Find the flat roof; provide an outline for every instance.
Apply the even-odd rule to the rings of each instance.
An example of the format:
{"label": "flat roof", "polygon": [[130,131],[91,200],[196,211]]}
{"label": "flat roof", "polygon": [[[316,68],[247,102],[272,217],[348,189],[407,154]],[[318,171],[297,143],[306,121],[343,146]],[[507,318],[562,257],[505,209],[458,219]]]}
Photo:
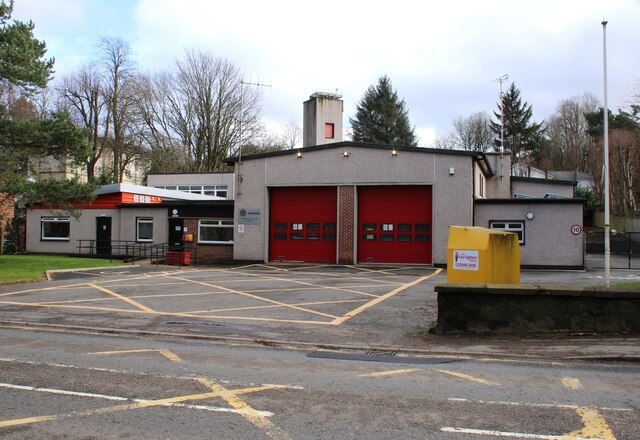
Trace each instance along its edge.
{"label": "flat roof", "polygon": [[214,201],[227,200],[226,198],[185,192],[176,190],[168,190],[145,186],[123,183],[117,183],[100,186],[95,192],[96,195],[119,193],[132,193],[136,194],[163,197],[163,199],[167,199],[187,201]]}

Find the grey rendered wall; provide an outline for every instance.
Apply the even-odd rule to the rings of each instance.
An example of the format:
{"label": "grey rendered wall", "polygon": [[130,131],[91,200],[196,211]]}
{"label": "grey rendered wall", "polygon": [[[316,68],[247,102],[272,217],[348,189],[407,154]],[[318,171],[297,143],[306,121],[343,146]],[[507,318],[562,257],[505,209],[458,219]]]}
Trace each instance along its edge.
{"label": "grey rendered wall", "polygon": [[120,217],[119,210],[113,209],[93,210],[89,209],[83,210],[81,215],[78,220],[71,216],[70,219],[70,241],[41,241],[40,236],[40,224],[41,217],[64,217],[61,215],[57,215],[48,210],[40,209],[29,209],[27,215],[26,230],[26,251],[34,253],[59,253],[66,254],[77,253],[78,240],[95,240],[96,236],[96,218],[101,216],[112,217],[112,240],[120,240]]}
{"label": "grey rendered wall", "polygon": [[[583,216],[582,205],[578,203],[517,203],[512,204],[496,203],[476,204],[475,215],[475,226],[488,227],[490,221],[495,220],[525,221],[525,244],[520,246],[521,256],[521,265],[528,266],[550,266],[583,267],[584,263],[583,239],[582,234],[576,236],[572,234],[571,229],[573,225],[583,226]],[[526,220],[527,211],[535,215],[532,220]]]}
{"label": "grey rendered wall", "polygon": [[539,198],[545,197],[545,195],[550,194],[558,195],[566,197],[573,197],[573,185],[567,184],[557,184],[551,183],[553,180],[542,183],[526,181],[512,180],[511,182],[513,194],[522,194]]}
{"label": "grey rendered wall", "polygon": [[486,179],[486,198],[511,198],[510,177],[511,162],[510,160],[510,152],[506,152],[502,155],[499,153],[485,153],[486,156],[494,175],[494,176]]}
{"label": "grey rendered wall", "polygon": [[[395,158],[385,149],[361,148],[348,146],[349,158],[343,158],[343,149],[333,148],[304,152],[303,158],[296,158],[295,154],[258,159],[236,164],[236,172],[242,176],[236,199],[236,213],[241,209],[253,208],[261,209],[261,225],[245,225],[245,233],[239,234],[236,215],[234,258],[240,260],[267,260],[268,226],[268,186],[329,186],[352,185],[397,185],[400,191],[402,185],[433,185],[433,264],[446,264],[447,233],[449,225],[471,225],[473,220],[473,167],[471,156],[423,153],[400,151]],[[453,175],[448,174],[451,167],[454,171]]]}
{"label": "grey rendered wall", "polygon": [[167,208],[136,208],[134,209],[121,209],[120,222],[119,230],[122,232],[119,240],[136,241],[136,218],[141,217],[153,218],[153,244],[158,244],[168,242],[168,217]]}

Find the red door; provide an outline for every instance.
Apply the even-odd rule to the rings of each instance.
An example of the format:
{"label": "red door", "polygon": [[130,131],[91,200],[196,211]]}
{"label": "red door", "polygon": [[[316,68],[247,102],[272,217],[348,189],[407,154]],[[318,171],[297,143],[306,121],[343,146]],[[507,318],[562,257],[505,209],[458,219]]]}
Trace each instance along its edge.
{"label": "red door", "polygon": [[369,262],[378,263],[409,263],[432,264],[432,186],[376,186],[376,187],[358,187],[358,262],[365,263]]}
{"label": "red door", "polygon": [[270,192],[269,259],[273,261],[331,262],[336,263],[336,249],[337,189],[333,187],[296,187],[294,188],[271,188]]}

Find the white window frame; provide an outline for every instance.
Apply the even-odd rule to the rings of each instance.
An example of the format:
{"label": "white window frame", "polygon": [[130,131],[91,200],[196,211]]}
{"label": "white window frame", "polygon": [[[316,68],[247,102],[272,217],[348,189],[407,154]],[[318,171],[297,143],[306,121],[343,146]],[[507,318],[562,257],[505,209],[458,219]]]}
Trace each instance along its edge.
{"label": "white window frame", "polygon": [[[139,242],[153,242],[153,225],[154,221],[153,217],[136,217],[136,241]],[[139,227],[141,223],[147,224],[151,224],[151,238],[140,238],[140,232]]]}
{"label": "white window frame", "polygon": [[[489,222],[489,228],[495,230],[507,232],[512,232],[516,233],[521,232],[521,239],[519,239],[519,243],[522,247],[525,243],[525,222],[521,220],[493,220]],[[495,227],[498,225],[504,225],[504,227]],[[513,225],[519,225],[517,227]]]}
{"label": "white window frame", "polygon": [[[41,217],[41,238],[40,236],[41,241],[70,241],[70,217]],[[67,237],[49,237],[45,236],[45,229],[44,227],[45,223],[64,223],[68,224],[68,233]]]}
{"label": "white window frame", "polygon": [[231,229],[233,237],[233,231],[234,225],[232,219],[198,219],[198,243],[207,244],[234,244],[233,238],[229,241],[222,241],[202,240],[202,228],[220,228]]}

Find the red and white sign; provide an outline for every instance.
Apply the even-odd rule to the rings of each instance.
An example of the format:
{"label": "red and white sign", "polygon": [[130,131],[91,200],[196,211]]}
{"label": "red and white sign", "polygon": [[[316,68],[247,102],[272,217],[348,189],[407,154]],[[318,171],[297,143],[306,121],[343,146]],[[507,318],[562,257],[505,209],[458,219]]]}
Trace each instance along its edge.
{"label": "red and white sign", "polygon": [[571,226],[571,232],[572,234],[577,236],[581,234],[582,232],[582,227],[579,225],[576,224]]}
{"label": "red and white sign", "polygon": [[128,204],[158,204],[162,203],[162,197],[158,196],[143,195],[127,193],[122,193],[122,197],[121,202]]}
{"label": "red and white sign", "polygon": [[458,270],[466,270],[479,271],[479,252],[476,250],[453,250],[453,269]]}

